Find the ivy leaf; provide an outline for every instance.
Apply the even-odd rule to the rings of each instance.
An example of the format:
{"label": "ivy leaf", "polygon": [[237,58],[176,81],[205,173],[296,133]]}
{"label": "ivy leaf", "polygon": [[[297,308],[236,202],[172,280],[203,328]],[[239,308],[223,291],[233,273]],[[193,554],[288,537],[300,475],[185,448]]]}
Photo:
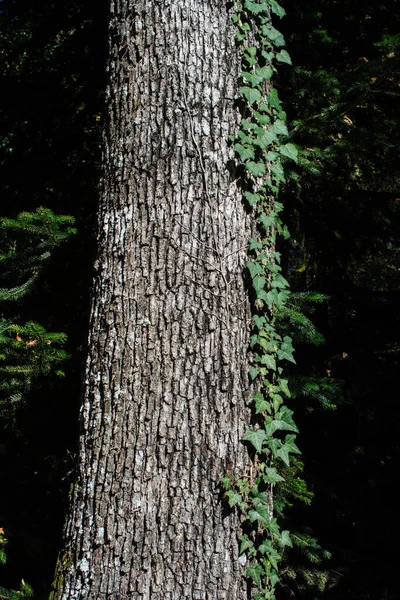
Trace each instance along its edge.
{"label": "ivy leaf", "polygon": [[251,366],[249,370],[249,374],[251,379],[252,380],[256,379],[259,374],[259,370],[256,367],[252,366]]}
{"label": "ivy leaf", "polygon": [[266,467],[264,472],[263,475],[263,479],[265,483],[277,483],[285,480],[284,479],[281,475],[279,475],[275,468],[271,467]]}
{"label": "ivy leaf", "polygon": [[231,508],[237,504],[242,501],[242,496],[236,492],[232,491],[234,490],[229,490],[228,492],[227,490],[226,496],[228,497],[228,501],[229,505]]}
{"label": "ivy leaf", "polygon": [[278,119],[277,119],[271,127],[271,129],[278,135],[288,136],[288,130],[286,125],[282,120]]}
{"label": "ivy leaf", "polygon": [[251,522],[257,521],[260,522],[264,523],[268,522],[269,518],[268,508],[259,507],[255,510],[253,509],[248,512],[248,517]]}
{"label": "ivy leaf", "polygon": [[254,159],[255,154],[253,148],[250,146],[244,146],[238,143],[234,145],[235,150],[240,157],[241,161],[243,162],[247,159]]}
{"label": "ivy leaf", "polygon": [[220,483],[221,483],[225,490],[229,490],[232,484],[232,477],[224,477],[220,479]]}
{"label": "ivy leaf", "polygon": [[272,553],[274,550],[272,543],[270,540],[263,540],[262,544],[258,547],[258,551],[263,555],[267,553]]}
{"label": "ivy leaf", "polygon": [[[292,345],[292,339],[285,335],[284,340],[279,349],[277,353],[279,361],[280,360],[287,360],[295,364],[296,364],[296,362],[293,356],[294,352],[294,349]],[[270,290],[272,291],[268,293],[271,293],[276,290]]]}
{"label": "ivy leaf", "polygon": [[266,438],[266,433],[263,429],[253,430],[248,428],[242,437],[242,441],[249,441],[254,447],[258,453],[261,453],[263,444]]}
{"label": "ivy leaf", "polygon": [[262,114],[259,112],[255,111],[254,114],[255,117],[260,124],[260,125],[264,126],[270,123],[270,118],[268,115]]}
{"label": "ivy leaf", "polygon": [[265,288],[266,281],[265,277],[258,275],[253,280],[253,287],[256,292],[256,293],[260,291]]}
{"label": "ivy leaf", "polygon": [[275,218],[272,216],[268,216],[263,213],[257,218],[258,222],[262,224],[266,232],[269,228],[276,226],[275,225]]}
{"label": "ivy leaf", "polygon": [[257,262],[253,261],[249,261],[245,264],[248,269],[253,280],[257,275],[264,274],[264,269],[262,265]]}
{"label": "ivy leaf", "polygon": [[255,403],[256,407],[256,414],[262,413],[267,411],[270,407],[270,403],[266,400],[260,392],[257,392],[254,398]]}
{"label": "ivy leaf", "polygon": [[281,18],[286,15],[286,12],[284,8],[279,5],[276,1],[277,0],[268,0],[268,2],[270,5],[273,13],[277,15],[280,19]]}
{"label": "ivy leaf", "polygon": [[[265,325],[267,321],[266,317],[262,316],[261,318],[259,315],[254,315],[253,317],[253,321],[255,325],[259,330],[263,328]],[[249,264],[253,264],[251,263],[247,263],[246,265],[249,269]]]}
{"label": "ivy leaf", "polygon": [[255,562],[253,562],[246,570],[246,576],[252,579],[257,586],[261,586],[261,576],[264,575],[264,570],[259,563]]}
{"label": "ivy leaf", "polygon": [[282,289],[289,287],[289,284],[287,280],[279,273],[277,273],[271,283],[272,288],[273,287],[278,287]]}
{"label": "ivy leaf", "polygon": [[246,170],[248,170],[253,177],[258,177],[266,173],[266,168],[264,162],[259,162],[249,161],[245,166]]}
{"label": "ivy leaf", "polygon": [[289,434],[285,436],[285,444],[289,446],[290,448],[290,452],[297,454],[299,454],[301,453],[299,449],[295,443],[294,442],[296,435],[294,434]]}
{"label": "ivy leaf", "polygon": [[258,194],[247,191],[244,194],[250,206],[260,201],[261,200],[261,196]]}
{"label": "ivy leaf", "polygon": [[261,131],[257,136],[253,143],[264,149],[268,148],[268,146],[272,145],[277,139],[276,135],[272,129],[272,128],[267,129],[269,130],[261,130]]}
{"label": "ivy leaf", "polygon": [[296,164],[298,161],[298,151],[295,145],[290,143],[289,143],[279,147],[279,152],[284,156],[289,158],[295,162]]}
{"label": "ivy leaf", "polygon": [[241,555],[247,550],[254,547],[254,543],[250,540],[246,534],[244,534],[240,539],[241,542],[239,554]]}
{"label": "ivy leaf", "polygon": [[240,88],[241,92],[248,102],[251,107],[256,101],[260,100],[262,96],[260,91],[257,89],[246,86]]}
{"label": "ivy leaf", "polygon": [[262,243],[258,241],[258,240],[254,238],[250,238],[249,243],[249,249],[252,250],[257,249],[261,249],[262,247]]}
{"label": "ivy leaf", "polygon": [[262,364],[264,364],[270,369],[274,371],[276,371],[276,361],[274,357],[270,354],[266,354],[262,356]]}
{"label": "ivy leaf", "polygon": [[270,448],[272,453],[275,459],[277,456],[277,454],[279,450],[282,446],[283,445],[281,441],[282,440],[280,440],[276,438],[271,438],[273,439],[269,439],[267,443]]}
{"label": "ivy leaf", "polygon": [[282,109],[281,108],[281,103],[279,99],[277,90],[273,89],[269,94],[267,99],[268,101],[268,105],[273,108],[275,108],[278,110]]}
{"label": "ivy leaf", "polygon": [[290,56],[288,52],[287,51],[283,49],[276,55],[276,59],[278,62],[285,63],[291,65],[292,65],[292,61]]}
{"label": "ivy leaf", "polygon": [[255,76],[259,79],[259,83],[264,82],[262,81],[270,80],[273,74],[273,70],[271,66],[267,65],[266,66],[259,68],[258,67],[255,71]]}
{"label": "ivy leaf", "polygon": [[292,417],[294,412],[287,407],[285,406],[281,408],[281,410],[276,414],[275,418],[280,420],[286,423],[289,428],[290,425],[292,431],[298,432],[298,431],[297,427]]}
{"label": "ivy leaf", "polygon": [[257,14],[268,11],[268,5],[266,1],[261,4],[247,0],[244,4],[244,8],[248,10],[254,14]]}
{"label": "ivy leaf", "polygon": [[269,24],[262,27],[262,34],[272,41],[274,45],[278,47],[280,46],[284,46],[285,45],[285,41],[283,36],[281,32],[280,32],[271,25]]}
{"label": "ivy leaf", "polygon": [[287,530],[285,530],[281,532],[280,545],[282,546],[286,546],[293,547],[293,544],[290,536],[290,532]]}
{"label": "ivy leaf", "polygon": [[286,396],[290,398],[291,397],[291,393],[288,384],[288,380],[286,379],[278,379],[278,384],[279,388]]}

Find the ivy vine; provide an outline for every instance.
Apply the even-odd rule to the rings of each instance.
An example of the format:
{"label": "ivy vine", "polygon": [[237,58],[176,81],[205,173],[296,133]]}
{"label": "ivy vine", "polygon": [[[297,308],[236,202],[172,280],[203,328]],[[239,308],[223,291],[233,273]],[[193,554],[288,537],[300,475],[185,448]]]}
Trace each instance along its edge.
{"label": "ivy vine", "polygon": [[242,440],[248,442],[254,454],[254,474],[250,477],[225,477],[221,480],[230,507],[237,507],[243,515],[243,534],[240,539],[240,554],[246,558],[247,574],[256,589],[254,600],[274,600],[275,587],[279,579],[279,566],[285,547],[292,546],[291,533],[280,528],[274,512],[274,487],[284,480],[284,469],[288,472],[293,456],[300,453],[295,441],[298,430],[293,420],[293,413],[286,404],[291,395],[287,379],[284,375],[284,366],[288,361],[294,363],[292,337],[280,334],[279,319],[290,297],[289,284],[282,274],[280,255],[276,250],[276,235],[280,233],[286,240],[290,234],[280,217],[283,206],[278,200],[280,186],[285,180],[282,159],[297,161],[298,152],[296,146],[287,142],[288,134],[286,119],[277,90],[272,87],[271,80],[276,70],[276,63],[292,64],[283,36],[271,23],[271,13],[283,18],[285,11],[275,0],[240,0],[236,5],[233,20],[236,26],[236,39],[241,48],[242,64],[240,95],[243,102],[242,118],[234,148],[241,166],[244,195],[256,218],[258,235],[250,240],[247,267],[252,282],[253,294],[252,334],[251,338],[252,360],[249,373],[256,390],[254,397],[256,424],[245,431]]}

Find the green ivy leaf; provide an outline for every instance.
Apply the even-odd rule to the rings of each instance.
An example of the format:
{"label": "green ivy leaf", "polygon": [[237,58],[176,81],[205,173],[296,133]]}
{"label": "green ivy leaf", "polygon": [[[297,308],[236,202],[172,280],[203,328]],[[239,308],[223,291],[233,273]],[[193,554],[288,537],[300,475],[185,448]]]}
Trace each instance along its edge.
{"label": "green ivy leaf", "polygon": [[266,438],[266,433],[263,429],[253,430],[248,428],[242,437],[242,441],[249,441],[254,447],[258,453],[261,453],[263,444]]}
{"label": "green ivy leaf", "polygon": [[277,90],[273,89],[268,95],[267,99],[268,103],[269,106],[278,110],[282,109],[281,108],[281,103],[279,99]]}
{"label": "green ivy leaf", "polygon": [[260,507],[255,510],[253,509],[248,512],[248,517],[251,522],[257,521],[260,522],[264,523],[268,522],[269,518],[269,515],[268,510],[269,509]]}
{"label": "green ivy leaf", "polygon": [[268,6],[267,2],[258,3],[247,0],[244,4],[244,8],[253,13],[254,14],[258,14],[264,12],[268,12]]}
{"label": "green ivy leaf", "polygon": [[247,191],[244,194],[250,206],[260,201],[261,200],[261,196],[258,194]]}
{"label": "green ivy leaf", "polygon": [[252,366],[251,366],[249,370],[249,374],[252,381],[253,380],[257,378],[259,374],[259,370],[256,367]]}
{"label": "green ivy leaf", "polygon": [[286,379],[278,379],[278,386],[281,391],[288,397],[290,398],[291,397],[291,393],[288,384],[288,380]]}
{"label": "green ivy leaf", "polygon": [[281,18],[286,15],[286,13],[285,9],[276,2],[276,0],[268,0],[268,2],[270,5],[273,13],[277,15],[280,19]]}
{"label": "green ivy leaf", "polygon": [[228,501],[229,505],[231,508],[237,504],[242,501],[242,496],[236,492],[232,490],[228,490],[230,491],[227,491],[226,496],[228,497]]}
{"label": "green ivy leaf", "polygon": [[256,293],[264,289],[266,282],[266,278],[259,275],[253,279],[253,287],[256,292]]}
{"label": "green ivy leaf", "polygon": [[261,249],[263,244],[254,238],[250,238],[249,243],[249,250]]}
{"label": "green ivy leaf", "polygon": [[234,148],[236,152],[240,157],[241,161],[243,162],[247,159],[254,159],[255,156],[253,148],[250,146],[244,146],[238,143],[234,145]]}
{"label": "green ivy leaf", "polygon": [[285,63],[291,65],[292,65],[292,61],[290,56],[288,52],[287,51],[283,49],[276,55],[276,59],[278,62]]}
{"label": "green ivy leaf", "polygon": [[264,269],[262,265],[258,262],[254,261],[249,261],[245,264],[248,269],[253,280],[257,275],[264,274]]}
{"label": "green ivy leaf", "polygon": [[270,354],[264,354],[262,357],[262,364],[264,364],[270,369],[274,371],[276,371],[276,361],[274,357]]}
{"label": "green ivy leaf", "polygon": [[271,128],[275,134],[279,135],[288,136],[288,130],[286,125],[283,120],[278,119],[272,124]]}
{"label": "green ivy leaf", "polygon": [[266,467],[263,474],[263,479],[265,483],[272,483],[274,484],[285,480],[284,479],[281,475],[279,475],[275,468],[271,467]]}
{"label": "green ivy leaf", "polygon": [[241,555],[249,549],[254,547],[254,544],[245,533],[240,539],[241,542],[239,554]]}
{"label": "green ivy leaf", "polygon": [[280,32],[271,25],[267,24],[268,25],[264,25],[261,29],[262,34],[272,41],[274,45],[278,47],[283,46],[285,45],[285,41],[283,36],[281,32]]}
{"label": "green ivy leaf", "polygon": [[233,479],[231,478],[233,477],[224,477],[220,479],[220,482],[222,486],[223,486],[225,490],[229,490],[232,484]]}
{"label": "green ivy leaf", "polygon": [[251,107],[256,101],[260,100],[262,96],[260,91],[257,89],[246,86],[240,88],[241,92],[248,102]]}
{"label": "green ivy leaf", "polygon": [[272,543],[270,540],[263,540],[263,541],[258,548],[258,551],[263,555],[267,553],[272,553],[274,550]]}
{"label": "green ivy leaf", "polygon": [[295,145],[290,143],[289,143],[279,147],[279,151],[283,156],[287,157],[292,160],[296,163],[298,162],[298,151]]}
{"label": "green ivy leaf", "polygon": [[259,162],[249,161],[245,166],[246,170],[248,170],[253,177],[258,177],[266,173],[266,168],[264,162]]}
{"label": "green ivy leaf", "polygon": [[255,562],[253,562],[246,570],[246,576],[252,579],[257,586],[261,586],[261,578],[264,574],[264,570],[259,563]]}
{"label": "green ivy leaf", "polygon": [[256,414],[262,413],[270,410],[270,403],[266,400],[260,392],[258,392],[254,397],[256,408]]}
{"label": "green ivy leaf", "polygon": [[293,544],[290,536],[290,532],[287,530],[285,530],[281,532],[280,545],[282,546],[286,546],[293,547]]}

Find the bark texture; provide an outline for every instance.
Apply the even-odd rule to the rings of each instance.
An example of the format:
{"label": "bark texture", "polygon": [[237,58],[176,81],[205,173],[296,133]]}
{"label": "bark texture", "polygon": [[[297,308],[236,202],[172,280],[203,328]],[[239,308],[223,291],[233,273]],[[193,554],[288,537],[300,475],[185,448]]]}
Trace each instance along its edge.
{"label": "bark texture", "polygon": [[248,596],[244,565],[238,554],[238,518],[223,508],[218,482],[228,471],[246,471],[247,453],[240,440],[249,421],[248,344],[251,316],[244,280],[244,267],[251,224],[231,168],[234,156],[227,139],[235,130],[239,116],[234,106],[239,66],[229,3],[218,0],[110,0],[108,119],[105,133],[103,182],[99,215],[99,252],[94,282],[79,461],[79,480],[75,486],[65,532],[65,547],[59,558],[52,595],[55,600],[192,599],[245,600]]}

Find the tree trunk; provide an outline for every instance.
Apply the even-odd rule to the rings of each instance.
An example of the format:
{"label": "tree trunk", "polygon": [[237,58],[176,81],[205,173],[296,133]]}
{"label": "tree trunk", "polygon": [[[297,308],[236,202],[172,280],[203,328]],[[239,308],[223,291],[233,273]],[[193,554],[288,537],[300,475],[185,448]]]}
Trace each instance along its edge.
{"label": "tree trunk", "polygon": [[249,459],[240,439],[250,419],[248,369],[250,310],[244,280],[246,249],[251,233],[251,218],[244,208],[233,168],[233,153],[227,137],[235,132],[240,115],[234,106],[240,62],[234,39],[230,3],[219,0],[110,0],[110,41],[107,121],[104,135],[103,178],[99,216],[99,248],[93,294],[82,418],[78,483],[74,487],[65,533],[65,547],[59,558],[52,595],[55,600],[183,599],[242,600],[248,598],[245,570],[238,552],[239,519],[224,508],[218,482],[226,473],[247,471]]}

